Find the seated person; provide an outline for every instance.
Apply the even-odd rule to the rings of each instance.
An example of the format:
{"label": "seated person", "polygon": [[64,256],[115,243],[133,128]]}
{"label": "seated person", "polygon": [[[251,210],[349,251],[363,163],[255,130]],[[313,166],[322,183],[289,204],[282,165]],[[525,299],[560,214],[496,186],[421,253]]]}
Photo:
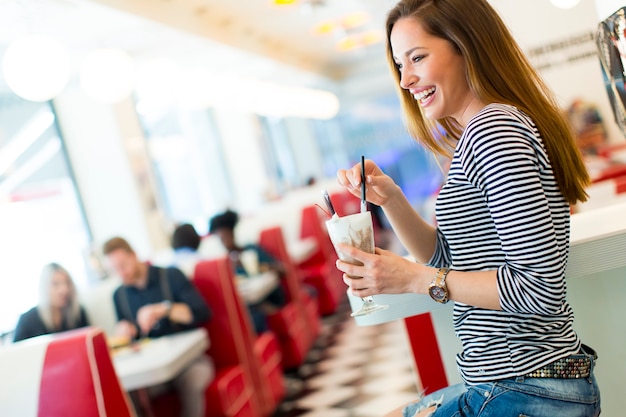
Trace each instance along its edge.
{"label": "seated person", "polygon": [[194,267],[200,258],[198,251],[201,242],[201,238],[195,229],[192,224],[181,224],[176,227],[173,233],[171,245],[174,250],[174,265],[183,271],[183,272],[189,279],[193,278]]}
{"label": "seated person", "polygon": [[[189,280],[176,268],[160,268],[140,262],[136,254],[127,241],[119,237],[115,237],[104,243],[103,252],[111,269],[121,278],[122,284],[113,294],[115,308],[118,319],[117,334],[132,339],[143,337],[155,338],[198,327],[210,319],[211,313],[207,304]],[[214,368],[208,356],[202,354],[167,386],[161,386],[150,388],[150,395],[156,395],[173,386],[180,398],[182,407],[182,417],[203,417],[205,413],[205,390],[214,375]]]}
{"label": "seated person", "polygon": [[39,304],[20,316],[15,332],[14,341],[18,341],[36,336],[65,331],[88,326],[89,323],[84,310],[79,304],[75,286],[68,272],[60,265],[53,262],[44,266],[40,274],[39,291]]}
{"label": "seated person", "polygon": [[[249,276],[255,273],[270,271],[275,271],[280,275],[284,274],[284,269],[281,263],[275,259],[256,244],[250,244],[243,246],[239,246],[235,241],[234,230],[239,218],[238,213],[228,210],[211,218],[209,225],[209,233],[217,235],[228,252],[235,268],[236,274],[240,276]],[[282,286],[278,285],[266,298],[255,304],[247,304],[257,335],[268,330],[267,320],[266,316],[274,313],[286,304],[286,297]],[[242,255],[248,251],[255,253],[256,262],[255,271],[249,271],[250,267],[246,269],[242,260]]]}

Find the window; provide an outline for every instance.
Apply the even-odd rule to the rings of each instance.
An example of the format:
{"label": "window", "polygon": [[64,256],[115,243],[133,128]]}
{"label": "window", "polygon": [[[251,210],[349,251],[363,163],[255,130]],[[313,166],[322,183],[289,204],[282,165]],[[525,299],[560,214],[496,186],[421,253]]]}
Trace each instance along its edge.
{"label": "window", "polygon": [[174,222],[191,222],[200,234],[207,233],[209,217],[224,208],[232,198],[231,182],[224,161],[222,148],[211,110],[190,110],[170,108],[162,112],[147,112],[138,105],[138,111],[144,128],[151,160],[154,166],[160,193],[166,214]]}
{"label": "window", "polygon": [[299,183],[299,177],[297,168],[295,163],[296,159],[282,118],[258,116],[261,123],[263,143],[265,151],[265,166],[270,167],[269,177],[272,181],[276,195],[281,195],[285,193],[287,189],[293,187]]}
{"label": "window", "polygon": [[36,103],[23,100],[10,93],[0,94],[0,231],[0,252],[2,256],[2,276],[0,280],[0,334],[13,330],[20,314],[37,304],[39,273],[46,263],[57,262],[68,270],[77,286],[85,286],[93,273],[88,262],[90,255],[89,248],[90,236],[61,137],[55,122],[54,111],[48,103]]}

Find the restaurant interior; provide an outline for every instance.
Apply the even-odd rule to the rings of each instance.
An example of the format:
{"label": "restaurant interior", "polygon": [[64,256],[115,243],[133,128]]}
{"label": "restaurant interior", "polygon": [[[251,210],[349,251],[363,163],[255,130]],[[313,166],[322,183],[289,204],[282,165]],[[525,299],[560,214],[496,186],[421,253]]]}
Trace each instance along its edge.
{"label": "restaurant interior", "polygon": [[[347,291],[325,223],[330,219],[327,195],[339,217],[359,213],[360,201],[337,183],[336,171],[356,165],[363,156],[376,162],[403,190],[414,209],[434,224],[434,201],[446,175],[442,163],[409,137],[385,56],[384,17],[397,0],[1,0],[0,9],[0,265],[0,416],[178,416],[184,405],[172,390],[154,395],[149,388],[169,383],[199,354],[210,357],[212,372],[203,395],[207,417],[375,417],[461,380],[454,360],[460,346],[450,323],[453,308],[414,294],[374,296],[388,310],[352,318],[364,301]],[[602,416],[622,416],[626,407],[626,334],[622,319],[626,280],[626,120],[623,70],[613,80],[607,57],[600,24],[626,5],[619,0],[489,0],[554,93],[573,127],[592,181],[587,202],[572,207],[571,246],[566,279],[578,334],[600,354],[595,373],[602,392]],[[135,341],[116,337],[117,315],[113,295],[123,281],[111,266],[102,245],[115,236],[124,238],[144,265],[179,268],[212,311],[212,319],[193,330],[160,338],[147,336]],[[40,303],[42,267],[53,262],[66,269],[90,326],[16,341],[16,327],[23,314]],[[241,245],[256,244],[282,265],[280,275],[259,269],[259,257],[232,259],[210,220],[227,211],[237,212],[233,238]],[[383,212],[371,205],[375,246],[407,256]],[[255,305],[280,285],[287,301],[267,315],[267,330],[258,332],[246,306]],[[173,233],[181,225],[191,225],[201,239],[192,257],[182,258],[174,244]],[[619,36],[608,45],[626,52],[626,17]],[[246,278],[232,268],[234,261],[242,265]]]}

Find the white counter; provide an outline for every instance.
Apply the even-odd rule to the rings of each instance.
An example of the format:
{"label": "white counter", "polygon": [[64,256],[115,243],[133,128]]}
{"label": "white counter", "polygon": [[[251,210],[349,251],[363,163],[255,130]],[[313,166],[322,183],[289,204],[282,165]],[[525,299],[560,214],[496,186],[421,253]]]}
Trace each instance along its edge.
{"label": "white counter", "polygon": [[573,308],[575,316],[574,326],[581,339],[596,350],[599,356],[595,372],[601,392],[602,402],[602,415],[609,417],[622,417],[626,408],[626,398],[623,391],[626,386],[626,325],[624,325],[624,309],[626,298],[626,203],[620,203],[572,216],[570,257],[567,272],[568,300]]}

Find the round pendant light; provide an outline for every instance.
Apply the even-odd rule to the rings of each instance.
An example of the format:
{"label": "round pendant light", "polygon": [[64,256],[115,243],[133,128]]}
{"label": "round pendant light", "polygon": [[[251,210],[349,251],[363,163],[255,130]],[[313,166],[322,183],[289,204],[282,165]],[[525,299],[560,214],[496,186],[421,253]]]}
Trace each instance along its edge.
{"label": "round pendant light", "polygon": [[86,57],[81,65],[79,75],[81,86],[84,91],[95,100],[110,104],[118,102],[128,97],[133,90],[135,74],[135,68],[133,60],[125,51],[114,48],[102,48],[92,52]]}
{"label": "round pendant light", "polygon": [[61,44],[53,39],[42,35],[31,35],[14,41],[6,50],[2,63],[2,68],[7,85],[17,95],[27,100],[38,102],[48,101],[61,92],[68,82],[70,74],[69,54]]}

